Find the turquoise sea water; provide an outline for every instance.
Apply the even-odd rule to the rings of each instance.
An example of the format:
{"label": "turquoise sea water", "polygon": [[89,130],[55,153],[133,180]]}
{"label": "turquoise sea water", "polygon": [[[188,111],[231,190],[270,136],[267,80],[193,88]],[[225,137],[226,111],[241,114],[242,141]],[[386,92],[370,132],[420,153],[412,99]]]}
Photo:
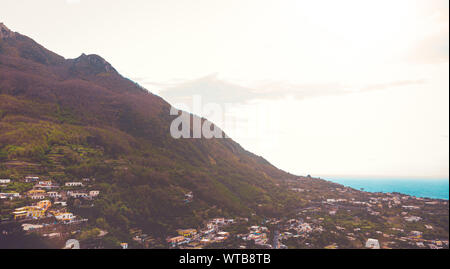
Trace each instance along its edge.
{"label": "turquoise sea water", "polygon": [[387,178],[379,179],[372,178],[368,179],[344,178],[326,178],[327,180],[357,189],[364,188],[364,191],[373,192],[397,192],[418,197],[422,197],[442,199],[449,199],[449,179],[385,179]]}

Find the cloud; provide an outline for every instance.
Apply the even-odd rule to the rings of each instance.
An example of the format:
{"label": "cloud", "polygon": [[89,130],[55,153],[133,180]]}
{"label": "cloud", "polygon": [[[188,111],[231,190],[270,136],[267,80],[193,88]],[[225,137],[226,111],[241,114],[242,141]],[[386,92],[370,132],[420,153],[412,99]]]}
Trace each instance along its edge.
{"label": "cloud", "polygon": [[261,81],[253,83],[253,86],[244,86],[238,83],[221,79],[217,73],[216,73],[197,79],[186,81],[171,81],[167,83],[159,83],[145,82],[142,84],[155,86],[159,88],[159,94],[173,103],[178,103],[189,102],[193,96],[198,95],[202,97],[202,102],[207,103],[216,103],[224,105],[228,103],[241,104],[257,100],[273,100],[288,97],[296,99],[316,98],[317,97],[342,95],[354,93],[392,89],[402,87],[420,85],[428,82],[424,79],[412,80],[403,80],[359,86],[351,85],[345,85],[338,83],[310,84],[299,84],[280,81]]}
{"label": "cloud", "polygon": [[219,79],[217,73],[215,73],[201,78],[176,84],[168,85],[170,86],[164,88],[160,93],[163,96],[170,100],[183,99],[191,97],[195,95],[199,95],[202,97],[202,101],[206,103],[239,103],[254,99],[260,94],[256,90]]}

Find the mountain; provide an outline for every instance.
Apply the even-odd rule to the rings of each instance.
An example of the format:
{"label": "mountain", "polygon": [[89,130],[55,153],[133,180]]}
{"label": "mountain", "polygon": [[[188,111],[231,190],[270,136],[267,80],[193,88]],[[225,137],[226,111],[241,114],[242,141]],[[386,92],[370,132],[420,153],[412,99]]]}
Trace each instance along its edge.
{"label": "mountain", "polygon": [[[169,229],[200,223],[207,213],[212,216],[230,215],[249,216],[253,213],[260,215],[276,215],[302,200],[280,185],[286,179],[295,179],[296,177],[278,169],[262,158],[247,151],[230,138],[198,139],[175,139],[170,136],[169,129],[174,116],[169,115],[171,105],[120,74],[104,59],[97,55],[82,55],[75,59],[66,59],[46,49],[28,37],[9,30],[5,25],[0,24],[0,157],[1,162],[0,177],[19,178],[31,173],[49,177],[62,182],[87,177],[95,178],[105,195],[87,215],[92,217],[101,216],[114,226],[126,230],[133,226],[139,226],[163,237]],[[183,203],[184,194],[191,191],[195,194],[194,202],[188,205]]]}
{"label": "mountain", "polygon": [[[63,248],[65,240],[74,237],[80,240],[85,248],[118,247],[121,242],[128,242],[133,247],[143,247],[134,240],[137,230],[151,247],[169,247],[165,237],[177,235],[176,230],[190,228],[203,229],[208,219],[220,217],[232,218],[240,221],[234,226],[224,228],[232,234],[231,239],[215,247],[256,247],[256,240],[245,241],[237,234],[246,234],[250,238],[249,227],[263,223],[270,228],[261,234],[272,236],[261,245],[273,240],[273,247],[279,247],[281,242],[291,248],[363,248],[367,242],[377,242],[385,248],[437,247],[448,246],[448,201],[413,197],[401,194],[368,193],[309,176],[296,176],[276,168],[263,158],[247,151],[230,138],[173,139],[170,133],[170,125],[177,115],[170,115],[171,105],[120,74],[113,66],[100,56],[83,54],[75,59],[67,59],[48,50],[31,39],[0,24],[0,178],[12,179],[12,183],[0,184],[0,192],[18,192],[22,194],[33,188],[33,184],[21,181],[25,176],[32,175],[58,183],[60,192],[69,190],[63,183],[89,178],[89,190],[98,190],[101,194],[94,199],[68,199],[66,208],[79,217],[89,219],[82,227],[55,224],[62,234],[60,240],[53,241],[29,231],[26,235],[19,222],[12,220],[12,210],[36,202],[25,196],[19,199],[0,199],[0,229],[9,235],[0,234],[0,248],[49,247]],[[36,224],[42,220],[25,220]],[[199,118],[190,114],[191,121]]]}

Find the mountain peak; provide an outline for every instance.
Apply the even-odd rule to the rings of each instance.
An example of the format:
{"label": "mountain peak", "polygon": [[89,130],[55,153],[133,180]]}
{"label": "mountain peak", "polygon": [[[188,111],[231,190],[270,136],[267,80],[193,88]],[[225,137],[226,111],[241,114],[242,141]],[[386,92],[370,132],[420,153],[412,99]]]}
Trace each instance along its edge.
{"label": "mountain peak", "polygon": [[15,36],[15,32],[13,32],[2,23],[0,21],[0,38],[10,38]]}
{"label": "mountain peak", "polygon": [[83,53],[79,57],[72,60],[73,62],[73,67],[74,69],[79,71],[84,70],[94,74],[103,73],[117,73],[117,72],[112,65],[103,58],[101,56],[94,54],[87,55]]}

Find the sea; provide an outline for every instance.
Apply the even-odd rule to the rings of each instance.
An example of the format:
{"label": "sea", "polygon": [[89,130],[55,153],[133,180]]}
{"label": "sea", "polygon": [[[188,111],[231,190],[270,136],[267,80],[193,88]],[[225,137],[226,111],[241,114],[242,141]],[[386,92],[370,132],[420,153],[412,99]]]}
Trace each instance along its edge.
{"label": "sea", "polygon": [[369,192],[382,192],[386,193],[391,192],[396,192],[413,196],[426,198],[445,199],[449,200],[449,179],[408,179],[402,178],[398,179],[378,178],[330,178],[332,177],[324,179],[352,188]]}

